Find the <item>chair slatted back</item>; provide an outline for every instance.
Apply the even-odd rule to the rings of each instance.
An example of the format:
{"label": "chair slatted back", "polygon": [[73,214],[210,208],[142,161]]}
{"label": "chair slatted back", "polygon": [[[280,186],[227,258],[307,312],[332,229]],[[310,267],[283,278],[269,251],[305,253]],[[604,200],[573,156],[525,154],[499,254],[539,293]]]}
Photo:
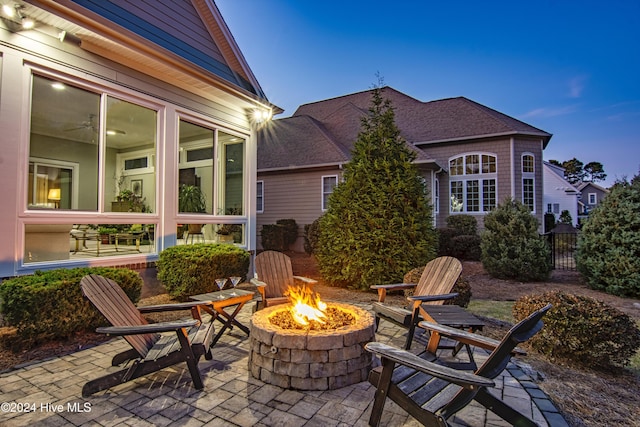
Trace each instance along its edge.
{"label": "chair slatted back", "polygon": [[[462,265],[459,260],[453,257],[444,256],[436,258],[428,263],[425,267],[414,293],[415,296],[432,295],[440,295],[450,293],[454,286],[462,271]],[[445,302],[441,300],[437,301],[426,302],[423,304],[441,305]]]}
{"label": "chair slatted back", "polygon": [[[82,278],[81,283],[82,292],[113,326],[136,326],[148,324],[147,322],[119,285],[113,281],[98,275],[92,274]],[[135,350],[139,353],[141,357],[145,357],[152,346],[159,338],[159,334],[140,334],[123,336]]]}
{"label": "chair slatted back", "polygon": [[295,286],[292,267],[291,260],[288,256],[283,253],[275,251],[264,251],[257,255],[255,259],[255,268],[258,280],[266,283],[265,294],[267,298],[282,297],[289,286]]}

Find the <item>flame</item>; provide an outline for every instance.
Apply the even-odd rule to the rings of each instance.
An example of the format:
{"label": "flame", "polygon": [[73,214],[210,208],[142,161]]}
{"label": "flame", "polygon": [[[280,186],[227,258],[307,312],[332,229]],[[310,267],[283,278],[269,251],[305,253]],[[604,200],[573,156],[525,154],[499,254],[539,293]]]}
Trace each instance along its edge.
{"label": "flame", "polygon": [[289,310],[294,320],[301,325],[306,326],[312,320],[322,324],[325,323],[326,316],[325,312],[327,307],[326,303],[321,300],[319,295],[306,285],[299,287],[289,287],[285,293],[290,297],[292,303]]}

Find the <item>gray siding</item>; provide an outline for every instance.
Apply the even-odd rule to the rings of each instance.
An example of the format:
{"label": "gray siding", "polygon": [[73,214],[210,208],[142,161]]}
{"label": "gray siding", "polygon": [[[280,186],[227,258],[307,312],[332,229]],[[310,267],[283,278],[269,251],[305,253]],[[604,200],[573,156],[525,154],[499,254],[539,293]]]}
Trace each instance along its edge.
{"label": "gray siding", "polygon": [[341,170],[337,168],[276,174],[258,173],[257,181],[263,180],[264,198],[264,212],[257,214],[257,244],[261,249],[261,229],[263,224],[275,224],[278,219],[295,219],[299,227],[299,239],[295,246],[295,250],[301,250],[305,224],[310,224],[322,215],[321,203],[322,199],[322,176],[338,175],[340,181]]}

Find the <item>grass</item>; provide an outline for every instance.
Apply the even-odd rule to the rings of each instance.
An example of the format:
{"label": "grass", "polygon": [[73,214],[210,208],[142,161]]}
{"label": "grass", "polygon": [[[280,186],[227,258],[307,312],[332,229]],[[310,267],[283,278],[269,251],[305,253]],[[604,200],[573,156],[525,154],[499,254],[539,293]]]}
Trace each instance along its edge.
{"label": "grass", "polygon": [[471,300],[467,309],[474,314],[485,317],[492,318],[512,323],[515,322],[512,313],[513,301],[501,301],[479,300]]}

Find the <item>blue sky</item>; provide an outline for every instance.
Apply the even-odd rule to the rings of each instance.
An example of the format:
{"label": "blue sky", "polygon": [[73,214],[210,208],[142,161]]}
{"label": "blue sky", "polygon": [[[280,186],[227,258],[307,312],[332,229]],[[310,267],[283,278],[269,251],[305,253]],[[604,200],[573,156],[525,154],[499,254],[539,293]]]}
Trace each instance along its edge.
{"label": "blue sky", "polygon": [[608,176],[605,187],[625,176],[630,178],[640,170],[640,0],[585,1],[559,0],[519,1],[341,0],[215,0],[246,59],[271,102],[286,110],[280,117],[290,116],[299,105],[369,89],[377,82],[376,72],[382,76],[385,84],[423,101],[463,96],[549,132],[554,136],[545,151],[545,159],[567,160],[575,157],[584,162],[597,161],[602,163]]}

